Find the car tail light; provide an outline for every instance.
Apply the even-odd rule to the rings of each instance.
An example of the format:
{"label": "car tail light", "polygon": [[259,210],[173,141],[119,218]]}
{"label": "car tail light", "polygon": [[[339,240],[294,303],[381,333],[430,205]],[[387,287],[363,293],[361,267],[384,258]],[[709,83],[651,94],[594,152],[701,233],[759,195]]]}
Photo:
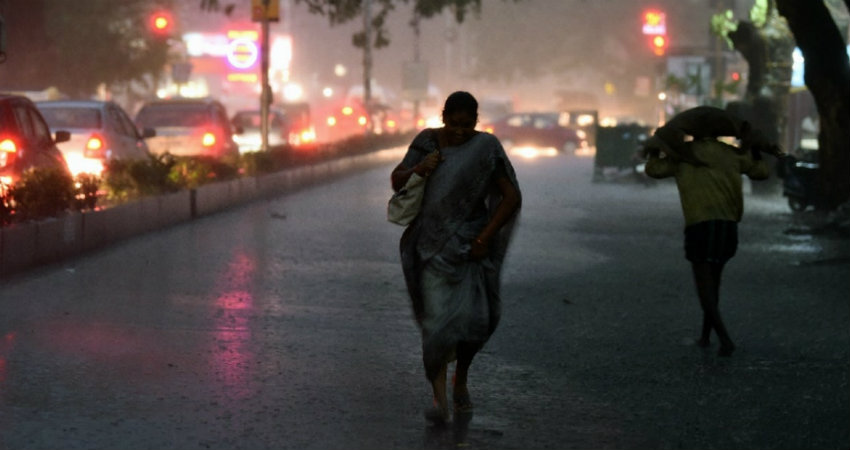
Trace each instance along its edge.
{"label": "car tail light", "polygon": [[206,147],[212,147],[216,144],[217,140],[215,133],[211,132],[212,131],[208,131],[203,133],[201,140],[203,146]]}
{"label": "car tail light", "polygon": [[87,158],[96,158],[100,159],[104,158],[105,154],[105,144],[102,138],[98,134],[94,134],[87,140],[83,155]]}
{"label": "car tail light", "polygon": [[300,134],[301,138],[301,142],[302,144],[307,143],[311,143],[315,141],[316,139],[316,135],[314,129],[310,128],[308,129],[302,130]]}
{"label": "car tail light", "polygon": [[17,146],[12,139],[7,138],[0,141],[0,167],[5,167],[11,165],[14,161],[17,155]]}

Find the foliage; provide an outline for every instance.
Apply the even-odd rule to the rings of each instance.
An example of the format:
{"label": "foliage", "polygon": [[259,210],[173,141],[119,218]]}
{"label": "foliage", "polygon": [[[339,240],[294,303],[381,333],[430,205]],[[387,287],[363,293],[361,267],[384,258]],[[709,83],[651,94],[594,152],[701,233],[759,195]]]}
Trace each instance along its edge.
{"label": "foliage", "polygon": [[729,49],[734,49],[734,45],[729,36],[729,34],[737,30],[738,24],[734,17],[734,14],[730,9],[723,12],[713,15],[710,21],[710,27],[713,33],[724,39]]}
{"label": "foliage", "polygon": [[[454,13],[455,18],[460,24],[469,12],[478,12],[481,8],[481,0],[371,0],[370,5],[371,24],[373,40],[372,44],[376,49],[388,46],[390,42],[386,22],[388,15],[400,3],[413,3],[414,13],[417,17],[429,18],[433,17],[448,9]],[[306,5],[311,13],[326,16],[332,26],[347,23],[362,16],[364,8],[365,0],[295,0],[296,3]],[[360,31],[354,35],[352,41],[356,48],[364,48],[366,31]]]}
{"label": "foliage", "polygon": [[255,176],[273,171],[275,166],[275,159],[272,157],[273,151],[271,150],[266,152],[262,151],[250,152],[243,155],[240,162],[240,168],[242,173],[247,176]]}
{"label": "foliage", "polygon": [[42,70],[62,76],[55,76],[53,84],[61,91],[73,96],[90,96],[101,83],[108,84],[141,79],[147,74],[158,74],[168,59],[168,40],[153,35],[148,28],[148,15],[157,8],[170,8],[174,6],[173,0],[87,0],[82,8],[79,3],[65,0],[44,0],[44,26],[48,38],[55,50],[52,58],[40,62]]}
{"label": "foliage", "polygon": [[12,189],[12,196],[16,221],[21,221],[53,216],[67,210],[72,206],[75,196],[74,180],[68,172],[53,168],[28,169]]}
{"label": "foliage", "polygon": [[203,184],[215,181],[220,181],[235,178],[238,174],[238,169],[236,164],[211,157],[198,156],[200,157],[176,157],[174,166],[171,169],[168,176],[170,181],[175,185],[185,188],[193,189]]}
{"label": "foliage", "polygon": [[179,189],[170,176],[170,172],[177,162],[169,153],[157,156],[152,155],[146,160],[112,160],[106,163],[104,182],[107,190],[107,197],[111,200],[120,202],[148,195],[156,195],[175,191]]}
{"label": "foliage", "polygon": [[96,175],[84,173],[80,173],[75,180],[75,195],[74,206],[76,210],[94,209],[98,199],[99,190],[101,182],[101,178]]}
{"label": "foliage", "polygon": [[12,222],[14,207],[12,196],[12,190],[7,186],[3,184],[0,184],[0,226],[6,225]]}
{"label": "foliage", "polygon": [[100,189],[104,190],[108,205],[152,195],[158,195],[185,189],[192,189],[207,183],[234,178],[241,175],[254,176],[271,173],[288,168],[316,163],[341,157],[366,153],[379,149],[404,145],[412,139],[412,133],[391,134],[354,136],[338,142],[298,148],[287,146],[274,147],[266,152],[254,152],[240,156],[238,160],[232,159],[219,160],[209,157],[175,157],[168,153],[143,160],[111,160],[107,162],[103,177],[81,174],[74,180],[67,173],[54,170],[36,169],[28,171],[20,182],[13,187],[0,189],[0,225],[54,216],[69,209],[83,210],[95,208],[101,196]]}

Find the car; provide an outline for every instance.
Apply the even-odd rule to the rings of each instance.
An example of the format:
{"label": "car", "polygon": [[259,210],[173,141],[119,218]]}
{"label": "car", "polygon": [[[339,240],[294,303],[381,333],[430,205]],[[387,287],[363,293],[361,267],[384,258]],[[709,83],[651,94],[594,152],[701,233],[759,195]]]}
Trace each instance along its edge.
{"label": "car", "polygon": [[57,169],[71,175],[63,155],[56,144],[70,140],[70,132],[66,130],[57,130],[52,136],[48,125],[35,105],[29,98],[22,96],[0,94],[0,184],[0,188],[14,186],[21,178],[26,171],[32,168]]}
{"label": "car", "polygon": [[517,146],[552,147],[559,151],[570,154],[574,153],[579,148],[587,147],[586,137],[581,131],[569,127],[569,117],[563,113],[553,112],[519,112],[506,115],[487,124],[482,124],[482,129],[497,136],[506,148]]}
{"label": "car", "polygon": [[[235,128],[241,128],[243,132],[234,136],[234,140],[238,145],[240,153],[254,152],[262,149],[261,118],[261,110],[240,110],[233,115],[231,122]],[[288,144],[291,127],[289,122],[283,112],[275,109],[269,109],[269,120],[268,143],[269,147],[275,147]]]}
{"label": "car", "polygon": [[140,133],[124,109],[112,101],[84,100],[56,100],[36,102],[36,106],[42,114],[50,128],[68,130],[71,134],[70,140],[57,145],[66,160],[73,175],[81,173],[90,173],[98,176],[102,174],[106,161],[113,159],[128,160],[146,160],[150,154],[145,139],[155,135],[155,130],[148,128]]}
{"label": "car", "polygon": [[191,99],[178,98],[151,101],[144,104],[135,116],[135,123],[139,129],[150,128],[155,130],[156,136],[149,138],[147,142],[149,150],[152,154],[159,155],[166,153],[176,156],[209,156],[219,159],[239,155],[238,147],[232,135],[241,134],[241,130],[235,129],[231,123],[225,107],[219,101],[208,98]]}
{"label": "car", "polygon": [[289,130],[288,143],[295,147],[309,146],[316,143],[316,132],[311,115],[311,108],[309,104],[305,102],[284,102],[279,105],[279,109],[283,112],[286,117],[289,124]]}

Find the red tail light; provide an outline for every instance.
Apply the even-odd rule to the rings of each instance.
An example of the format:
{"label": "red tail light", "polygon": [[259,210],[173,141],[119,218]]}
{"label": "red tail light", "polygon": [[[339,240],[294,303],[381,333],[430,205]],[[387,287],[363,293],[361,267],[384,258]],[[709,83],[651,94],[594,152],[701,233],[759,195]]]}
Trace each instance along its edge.
{"label": "red tail light", "polygon": [[215,133],[208,131],[207,130],[202,136],[201,140],[204,147],[211,147],[215,145],[217,140]]}
{"label": "red tail light", "polygon": [[102,159],[105,155],[105,144],[102,138],[98,134],[93,134],[88,140],[85,147],[84,152],[84,156],[88,158],[97,158]]}
{"label": "red tail light", "polygon": [[5,167],[11,165],[14,161],[17,154],[17,146],[12,139],[7,138],[0,141],[0,167]]}

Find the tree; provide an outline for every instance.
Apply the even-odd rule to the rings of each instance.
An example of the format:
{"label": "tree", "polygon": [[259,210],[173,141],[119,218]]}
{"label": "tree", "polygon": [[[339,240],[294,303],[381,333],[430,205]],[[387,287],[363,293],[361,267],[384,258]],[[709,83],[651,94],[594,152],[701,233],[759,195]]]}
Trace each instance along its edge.
{"label": "tree", "polygon": [[[823,1],[801,0],[776,0],[779,12],[787,19],[797,44],[805,59],[804,81],[815,99],[820,119],[819,147],[820,187],[823,203],[819,208],[831,210],[850,200],[850,130],[847,126],[850,121],[850,62],[846,50],[847,40],[842,35]],[[850,0],[844,0],[845,7],[850,11]]]}
{"label": "tree", "polygon": [[[715,31],[728,38],[733,47],[740,52],[749,65],[749,78],[744,101],[736,104],[741,114],[767,131],[770,137],[781,143],[786,129],[787,98],[791,76],[791,55],[795,43],[801,50],[806,62],[805,82],[815,100],[820,117],[819,154],[821,173],[819,186],[821,203],[816,207],[831,210],[850,199],[850,134],[846,126],[850,119],[847,100],[850,96],[850,68],[846,51],[846,36],[842,36],[823,0],[813,1],[789,0],[756,0],[750,21],[731,22],[726,18],[715,16],[712,20]],[[850,5],[850,0],[844,0],[845,5]]]}
{"label": "tree", "polygon": [[147,74],[158,74],[168,60],[168,40],[152,36],[147,27],[147,17],[155,7],[173,8],[172,0],[125,0],[118,2],[111,0],[88,0],[82,8],[79,3],[63,0],[8,0],[9,59],[5,65],[15,70],[6,70],[0,73],[0,81],[8,85],[28,85],[32,88],[44,89],[50,85],[73,97],[90,97],[99,86],[141,79]]}
{"label": "tree", "polygon": [[[792,55],[794,48],[794,40],[786,20],[778,14],[773,0],[757,0],[750,12],[750,21],[731,22],[731,12],[715,15],[711,20],[713,31],[726,39],[729,44],[742,55],[748,64],[749,74],[743,101],[730,102],[726,108],[754,124],[758,129],[762,130],[771,141],[779,143],[785,142],[786,127],[792,68]],[[753,186],[754,192],[771,193],[775,184],[760,183]]]}
{"label": "tree", "polygon": [[[362,17],[364,21],[364,28],[352,36],[352,43],[355,47],[363,49],[364,55],[364,107],[371,111],[370,85],[371,71],[371,49],[389,46],[390,41],[386,25],[388,14],[395,9],[396,5],[402,3],[412,3],[414,19],[434,17],[446,10],[451,10],[457,22],[462,23],[469,12],[481,11],[481,0],[295,0],[296,3],[306,5],[311,13],[326,16],[331,26],[343,24]],[[219,0],[202,0],[206,2]]]}

